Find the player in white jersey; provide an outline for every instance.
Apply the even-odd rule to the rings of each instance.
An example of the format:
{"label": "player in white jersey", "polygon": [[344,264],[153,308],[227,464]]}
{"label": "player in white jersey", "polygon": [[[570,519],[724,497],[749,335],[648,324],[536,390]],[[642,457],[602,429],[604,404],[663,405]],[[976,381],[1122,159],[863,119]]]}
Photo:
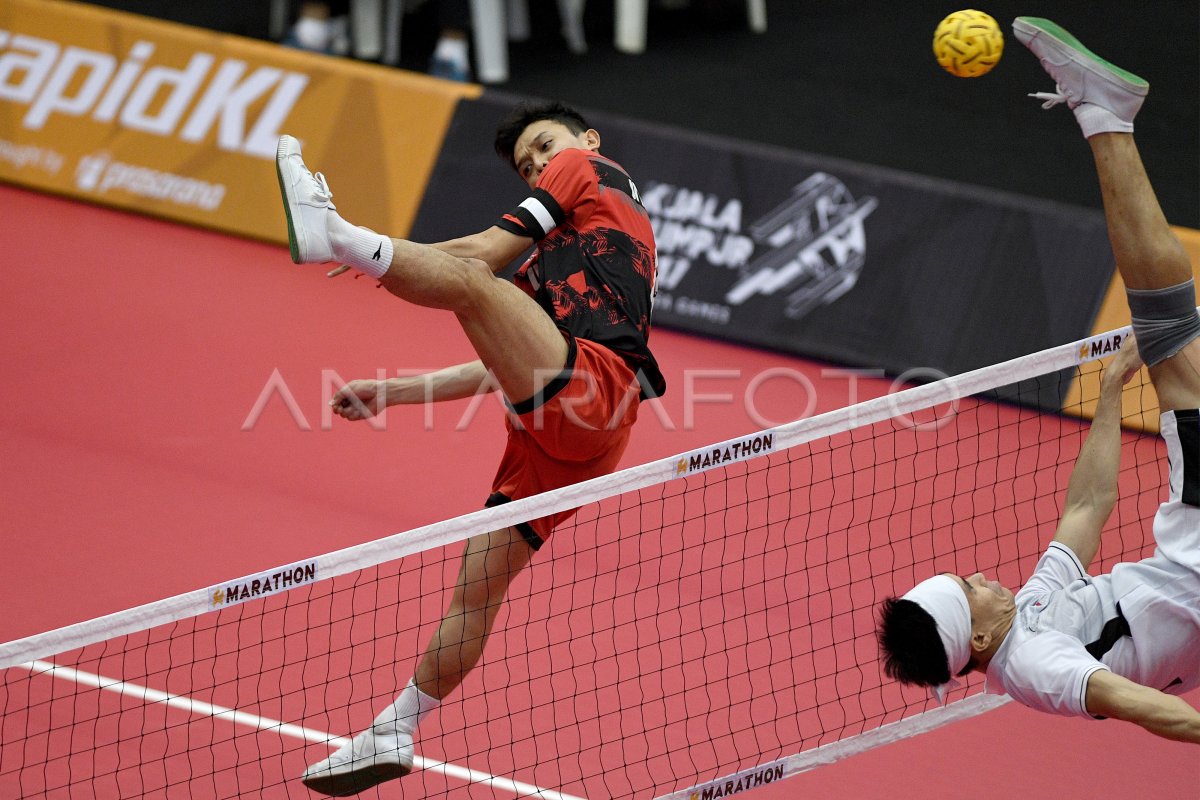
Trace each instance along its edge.
{"label": "player in white jersey", "polygon": [[[925,580],[901,598],[888,598],[881,606],[879,637],[886,673],[904,682],[943,690],[954,676],[985,672],[989,691],[1005,692],[1023,704],[1049,713],[1128,720],[1169,739],[1200,743],[1200,712],[1176,695],[1200,686],[1200,325],[1189,258],[1163,216],[1133,141],[1133,120],[1149,88],[1144,80],[1097,57],[1062,28],[1045,19],[1019,18],[1013,24],[1015,36],[1037,56],[1056,84],[1056,92],[1037,94],[1047,108],[1064,102],[1073,110],[1094,155],[1112,245],[1132,313],[1137,351],[1128,342],[1105,373],[1095,419],[1073,470],[1059,527],[1030,580],[1016,595],[979,573],[965,578],[945,573]],[[1098,550],[1101,531],[1115,506],[1120,455],[1120,387],[1139,368],[1138,349],[1158,394],[1169,463],[1169,495],[1154,519],[1155,554],[1142,561],[1117,565],[1110,574],[1091,577],[1086,569]]]}

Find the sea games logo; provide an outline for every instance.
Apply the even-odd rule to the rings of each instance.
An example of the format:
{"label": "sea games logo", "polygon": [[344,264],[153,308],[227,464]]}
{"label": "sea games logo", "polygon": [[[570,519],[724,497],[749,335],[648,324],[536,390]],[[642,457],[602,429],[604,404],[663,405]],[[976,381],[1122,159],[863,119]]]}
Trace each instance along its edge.
{"label": "sea games logo", "polygon": [[840,180],[819,171],[794,188],[793,197],[750,226],[752,238],[772,248],[741,269],[741,279],[725,296],[729,303],[739,305],[757,294],[772,295],[781,292],[786,294],[785,315],[798,320],[818,305],[831,303],[856,285],[866,256],[865,218],[878,206],[875,198],[867,197],[856,200]]}
{"label": "sea games logo", "polygon": [[[733,309],[758,296],[779,296],[784,300],[783,313],[790,319],[800,319],[819,305],[831,303],[855,287],[866,258],[865,219],[879,204],[875,197],[854,198],[840,179],[818,171],[794,187],[791,197],[755,221],[743,225],[743,207],[740,198],[722,199],[715,195],[661,183],[649,183],[641,197],[654,225],[659,261],[659,304],[655,309],[724,326],[731,322]],[[737,272],[735,281],[712,280],[714,268]],[[698,275],[685,286],[684,279],[703,263]],[[711,287],[727,287],[721,295]]]}

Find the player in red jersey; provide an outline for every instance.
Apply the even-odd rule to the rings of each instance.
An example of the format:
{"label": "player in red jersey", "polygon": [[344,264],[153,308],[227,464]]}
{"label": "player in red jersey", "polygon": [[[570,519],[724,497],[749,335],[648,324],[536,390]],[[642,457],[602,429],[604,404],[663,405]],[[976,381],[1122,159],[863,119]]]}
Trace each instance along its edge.
{"label": "player in red jersey", "polygon": [[[624,451],[642,398],[661,395],[666,383],[647,345],[657,269],[653,231],[632,180],[618,164],[599,154],[600,137],[576,111],[557,103],[518,106],[499,126],[494,147],[531,187],[531,195],[495,225],[474,235],[429,246],[392,238],[347,223],[336,212],[325,177],[305,167],[297,140],[281,137],[276,165],[287,215],[292,258],[297,263],[340,262],[378,279],[391,293],[416,304],[453,311],[480,359],[426,376],[351,382],[333,398],[335,410],[347,419],[360,419],[387,405],[457,399],[493,389],[498,384],[510,408],[507,446],[486,504],[493,506],[612,472]],[[339,796],[353,794],[412,770],[414,728],[475,666],[510,583],[554,529],[575,512],[566,512],[469,538],[449,607],[408,685],[367,731],[304,773],[302,780],[313,791]],[[510,283],[495,276],[533,243],[538,246]]]}

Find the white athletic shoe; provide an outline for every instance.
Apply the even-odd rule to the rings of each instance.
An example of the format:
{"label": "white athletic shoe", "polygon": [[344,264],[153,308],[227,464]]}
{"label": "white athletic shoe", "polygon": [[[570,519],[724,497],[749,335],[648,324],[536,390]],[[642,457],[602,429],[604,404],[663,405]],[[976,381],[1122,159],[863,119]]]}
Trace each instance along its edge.
{"label": "white athletic shoe", "polygon": [[1043,109],[1065,102],[1074,112],[1086,137],[1103,132],[1132,132],[1134,119],[1148,92],[1149,85],[1147,81],[1100,58],[1085,47],[1071,34],[1050,20],[1031,17],[1018,17],[1012,22],[1015,37],[1038,57],[1044,69],[1056,82],[1055,93],[1042,92],[1029,95],[1045,101]]}
{"label": "white athletic shoe", "polygon": [[313,174],[304,164],[299,141],[292,136],[284,135],[279,138],[277,153],[277,173],[287,219],[290,251],[294,264],[322,263],[334,260],[328,228],[328,220],[336,207],[332,202],[332,194],[322,173]]}
{"label": "white athletic shoe", "polygon": [[309,767],[300,779],[309,789],[322,794],[339,797],[353,795],[384,782],[405,776],[411,771],[414,755],[412,735],[393,732],[377,732],[374,727],[360,734],[326,759]]}

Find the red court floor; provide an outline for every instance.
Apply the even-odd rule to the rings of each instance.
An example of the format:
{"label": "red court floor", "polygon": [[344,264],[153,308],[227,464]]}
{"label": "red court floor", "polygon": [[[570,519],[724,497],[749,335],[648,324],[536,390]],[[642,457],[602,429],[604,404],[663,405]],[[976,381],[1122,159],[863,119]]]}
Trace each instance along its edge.
{"label": "red court floor", "polygon": [[[6,398],[0,413],[4,558],[0,558],[0,641],[7,641],[473,511],[482,504],[503,445],[501,408],[491,400],[474,410],[467,401],[440,406],[428,420],[421,409],[390,410],[383,430],[323,417],[323,398],[336,380],[432,369],[475,357],[450,315],[407,306],[365,280],[325,278],[320,268],[293,266],[283,249],[0,186],[4,269],[0,271],[5,343],[0,355]],[[1196,798],[1200,787],[1200,759],[1193,748],[1155,738],[1128,724],[1055,719],[1011,706],[754,791],[753,797],[991,797]],[[889,381],[825,373],[826,365],[659,330],[651,342],[672,388],[657,408],[644,408],[624,466],[659,458],[886,392]],[[752,383],[756,415],[742,401]],[[795,374],[806,375],[815,391],[809,392]],[[378,797],[405,796],[389,786]]]}

